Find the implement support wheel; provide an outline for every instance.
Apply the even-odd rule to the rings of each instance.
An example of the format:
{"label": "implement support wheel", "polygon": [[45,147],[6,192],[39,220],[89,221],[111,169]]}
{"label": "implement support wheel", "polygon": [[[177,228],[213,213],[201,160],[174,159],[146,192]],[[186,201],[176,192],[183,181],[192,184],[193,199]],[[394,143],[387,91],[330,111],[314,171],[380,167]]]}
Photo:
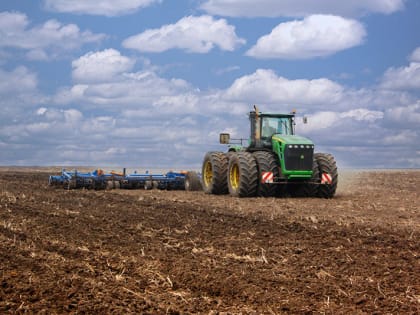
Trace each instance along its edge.
{"label": "implement support wheel", "polygon": [[200,181],[200,178],[197,173],[193,171],[190,171],[186,173],[185,180],[185,190],[188,191],[198,191],[202,190],[202,185]]}

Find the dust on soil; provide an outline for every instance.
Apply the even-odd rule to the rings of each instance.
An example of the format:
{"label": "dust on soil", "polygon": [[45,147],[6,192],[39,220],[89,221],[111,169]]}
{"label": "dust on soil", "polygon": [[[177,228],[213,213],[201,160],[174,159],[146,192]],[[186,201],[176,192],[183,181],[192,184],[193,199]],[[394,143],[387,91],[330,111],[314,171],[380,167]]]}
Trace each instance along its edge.
{"label": "dust on soil", "polygon": [[48,175],[45,171],[21,171],[1,170],[0,175],[0,313],[59,313],[98,314],[102,313],[183,314],[195,313],[288,314],[416,314],[420,313],[420,211],[419,207],[420,171],[370,172],[349,172],[341,174],[337,196],[332,200],[307,198],[258,198],[238,199],[227,196],[210,196],[202,192],[126,190],[99,191],[54,189],[47,187]]}

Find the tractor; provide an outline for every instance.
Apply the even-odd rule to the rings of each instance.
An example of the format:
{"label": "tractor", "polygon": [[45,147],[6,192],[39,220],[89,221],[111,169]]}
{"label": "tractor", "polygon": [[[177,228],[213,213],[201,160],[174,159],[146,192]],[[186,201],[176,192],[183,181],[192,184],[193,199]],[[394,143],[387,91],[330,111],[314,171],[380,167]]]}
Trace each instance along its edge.
{"label": "tractor", "polygon": [[314,143],[307,138],[295,134],[295,111],[287,114],[261,113],[255,105],[254,110],[249,113],[250,127],[250,138],[247,146],[231,141],[240,139],[231,139],[228,133],[220,133],[220,143],[229,145],[227,152],[206,152],[202,166],[202,182],[203,190],[209,194],[229,194],[236,197],[272,197],[279,196],[331,198],[335,195],[338,179],[338,174],[335,159],[331,154],[323,153],[314,153]]}

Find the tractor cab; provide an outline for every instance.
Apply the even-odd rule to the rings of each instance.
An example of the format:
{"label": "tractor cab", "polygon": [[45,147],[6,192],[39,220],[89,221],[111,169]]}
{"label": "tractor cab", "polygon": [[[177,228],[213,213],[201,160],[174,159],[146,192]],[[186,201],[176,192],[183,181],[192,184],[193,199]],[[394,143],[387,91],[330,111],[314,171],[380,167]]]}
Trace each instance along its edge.
{"label": "tractor cab", "polygon": [[285,136],[294,135],[294,129],[295,121],[294,123],[295,113],[287,114],[280,114],[260,113],[257,111],[253,111],[249,113],[250,124],[251,126],[250,144],[250,148],[272,148],[272,137],[275,135],[283,135]]}

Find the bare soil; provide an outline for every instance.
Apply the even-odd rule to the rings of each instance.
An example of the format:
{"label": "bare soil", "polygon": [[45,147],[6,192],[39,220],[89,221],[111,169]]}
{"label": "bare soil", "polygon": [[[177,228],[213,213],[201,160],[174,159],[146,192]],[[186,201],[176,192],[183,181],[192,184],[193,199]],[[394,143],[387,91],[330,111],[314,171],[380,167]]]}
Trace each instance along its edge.
{"label": "bare soil", "polygon": [[336,198],[330,200],[310,198],[237,198],[207,195],[202,192],[146,190],[70,191],[48,187],[48,173],[44,170],[21,170],[1,169],[0,174],[0,313],[76,314],[196,314],[420,314],[420,197],[420,171],[341,172],[339,180],[339,188]]}

